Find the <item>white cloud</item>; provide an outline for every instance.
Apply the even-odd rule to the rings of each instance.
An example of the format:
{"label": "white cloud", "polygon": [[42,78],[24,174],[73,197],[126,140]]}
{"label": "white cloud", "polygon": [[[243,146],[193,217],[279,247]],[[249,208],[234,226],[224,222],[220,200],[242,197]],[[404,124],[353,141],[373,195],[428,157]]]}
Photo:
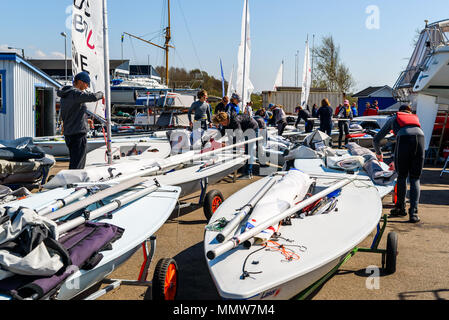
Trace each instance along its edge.
{"label": "white cloud", "polygon": [[54,58],[59,58],[64,59],[65,57],[66,56],[62,53],[55,51],[56,52],[51,52],[51,57]]}
{"label": "white cloud", "polygon": [[38,50],[35,51],[35,55],[39,58],[46,58],[47,56],[47,54],[46,54],[42,51],[38,49]]}
{"label": "white cloud", "polygon": [[12,49],[8,49],[9,46],[10,48],[10,45],[4,44],[0,44],[0,51],[7,52],[16,52],[16,50]]}

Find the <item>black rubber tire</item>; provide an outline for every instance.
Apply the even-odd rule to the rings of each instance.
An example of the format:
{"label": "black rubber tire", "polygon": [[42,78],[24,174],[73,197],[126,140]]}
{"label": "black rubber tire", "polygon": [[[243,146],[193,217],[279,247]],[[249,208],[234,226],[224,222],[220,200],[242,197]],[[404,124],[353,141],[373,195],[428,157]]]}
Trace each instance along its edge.
{"label": "black rubber tire", "polygon": [[217,190],[213,190],[209,191],[206,195],[204,200],[203,207],[204,214],[208,222],[209,222],[215,211],[213,207],[216,206],[216,202],[214,205],[214,201],[217,201],[217,198],[219,198],[220,204],[220,206],[223,201],[224,203],[224,198],[221,192]]}
{"label": "black rubber tire", "polygon": [[398,237],[396,233],[391,231],[388,235],[387,239],[386,256],[386,261],[385,270],[387,274],[391,274],[395,273],[396,269],[397,258],[398,252]]}
{"label": "black rubber tire", "polygon": [[177,264],[175,260],[171,258],[164,258],[159,260],[156,266],[153,277],[152,284],[152,292],[151,296],[153,300],[159,301],[163,300],[167,300],[165,292],[165,281],[170,265],[172,265],[175,267],[176,275],[176,291],[173,298],[176,299],[177,293],[177,287],[179,283],[179,277],[178,268]]}

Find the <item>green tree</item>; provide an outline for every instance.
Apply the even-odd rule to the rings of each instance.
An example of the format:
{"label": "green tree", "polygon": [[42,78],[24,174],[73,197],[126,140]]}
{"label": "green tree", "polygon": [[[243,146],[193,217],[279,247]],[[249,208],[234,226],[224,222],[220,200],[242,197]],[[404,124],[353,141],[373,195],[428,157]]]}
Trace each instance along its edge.
{"label": "green tree", "polygon": [[344,93],[350,91],[354,85],[354,81],[348,67],[341,62],[340,55],[340,47],[335,44],[332,36],[327,36],[322,38],[322,42],[318,47],[314,49],[313,54],[316,60],[316,67],[314,71],[314,81],[313,86],[316,87],[326,88],[330,91],[342,92]]}

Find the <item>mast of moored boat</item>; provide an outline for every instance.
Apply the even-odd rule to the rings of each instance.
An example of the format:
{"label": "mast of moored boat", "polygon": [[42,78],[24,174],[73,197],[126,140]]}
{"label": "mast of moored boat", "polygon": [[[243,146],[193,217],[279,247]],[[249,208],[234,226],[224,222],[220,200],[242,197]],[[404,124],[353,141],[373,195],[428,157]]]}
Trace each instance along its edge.
{"label": "mast of moored boat", "polygon": [[165,43],[166,59],[166,85],[168,88],[169,82],[169,47],[170,47],[169,43],[171,39],[171,28],[170,9],[170,0],[166,0],[168,1],[168,22],[166,30],[166,34],[165,39],[166,39]]}

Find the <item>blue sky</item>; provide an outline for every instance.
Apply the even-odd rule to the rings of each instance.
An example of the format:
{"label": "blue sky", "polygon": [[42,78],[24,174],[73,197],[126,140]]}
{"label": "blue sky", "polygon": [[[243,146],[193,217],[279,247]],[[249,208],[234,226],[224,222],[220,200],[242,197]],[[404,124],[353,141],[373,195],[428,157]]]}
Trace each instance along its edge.
{"label": "blue sky", "polygon": [[[306,36],[315,34],[315,45],[319,44],[322,36],[331,35],[339,46],[342,60],[349,68],[356,81],[355,91],[371,85],[393,85],[399,74],[405,67],[413,49],[412,45],[416,30],[423,28],[425,18],[431,22],[449,18],[449,0],[369,0],[322,0],[314,1],[292,0],[250,0],[252,52],[251,59],[251,78],[256,91],[270,90],[281,62],[285,59],[285,85],[294,85],[295,54],[298,49],[300,57],[299,70],[301,76]],[[224,71],[227,78],[237,59],[237,49],[239,45],[243,0],[171,0],[173,45],[177,48],[170,55],[171,65],[188,69],[201,68],[218,78],[220,74],[219,57],[223,60]],[[23,48],[27,57],[40,58],[64,57],[64,40],[59,34],[63,31],[70,32],[66,27],[66,20],[70,16],[66,11],[73,1],[67,0],[45,0],[37,1],[21,0],[9,1],[1,0],[0,41],[0,51],[8,46]],[[110,58],[121,58],[121,48],[120,35],[125,31],[162,44],[162,37],[155,37],[165,25],[165,10],[166,0],[109,0]],[[163,64],[163,52],[139,41],[126,38],[124,44],[124,58],[137,63]],[[379,29],[367,29],[366,22],[372,14],[366,13],[367,7],[375,5],[379,11]]]}

